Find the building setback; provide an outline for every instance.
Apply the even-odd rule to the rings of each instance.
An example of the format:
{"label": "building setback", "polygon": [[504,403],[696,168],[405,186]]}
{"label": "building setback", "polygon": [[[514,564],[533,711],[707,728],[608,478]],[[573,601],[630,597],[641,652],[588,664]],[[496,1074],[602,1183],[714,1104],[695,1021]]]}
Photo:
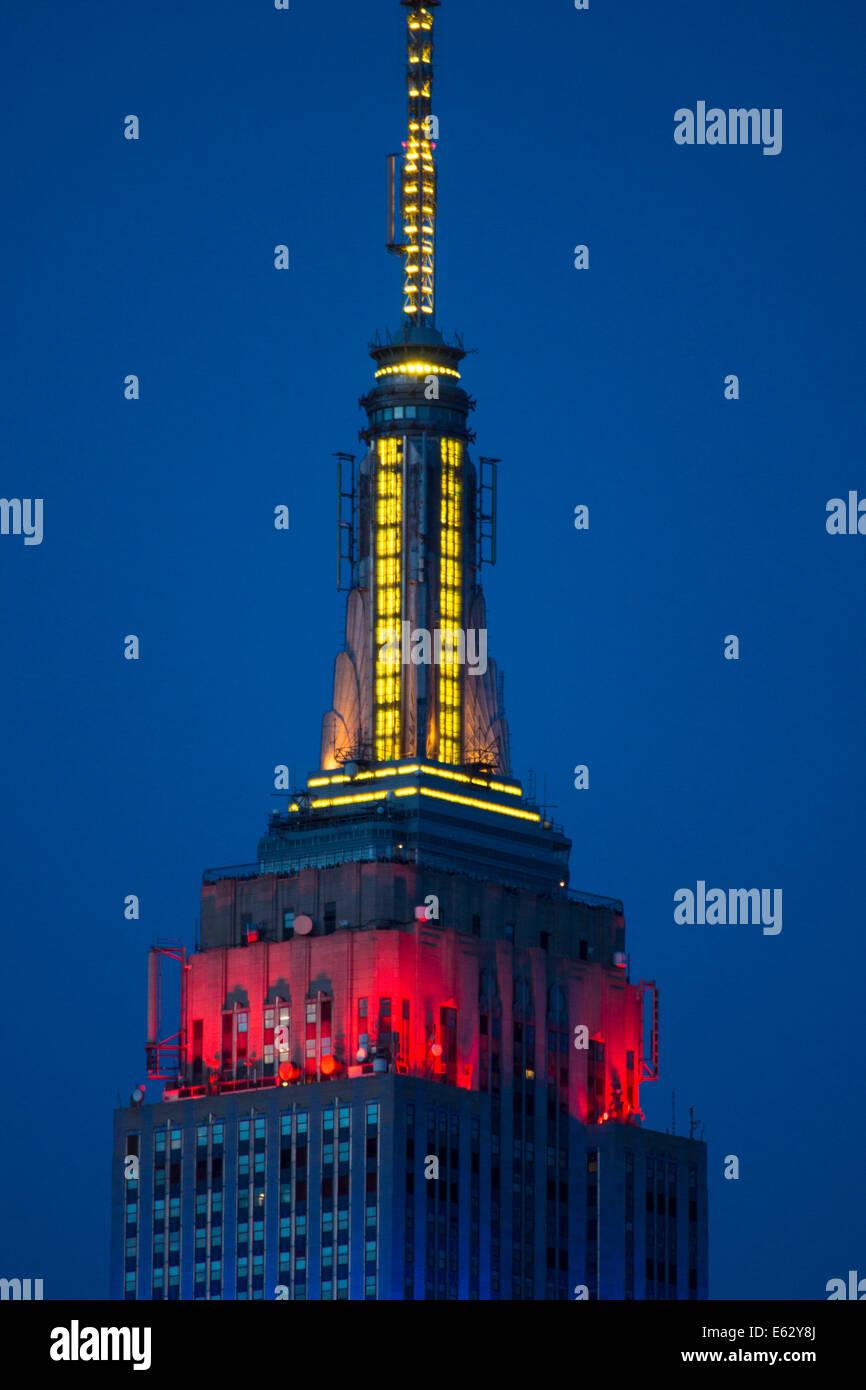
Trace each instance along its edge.
{"label": "building setback", "polygon": [[[408,125],[404,156],[388,161],[392,212],[388,245],[403,261],[403,312],[401,330],[371,346],[375,384],[365,398],[364,458],[340,457],[341,572],[347,592],[345,645],[335,661],[333,705],[323,719],[320,767],[270,818],[253,863],[204,873],[199,941],[190,956],[181,943],[149,953],[147,1076],[163,1084],[161,1101],[145,1104],[141,1087],[116,1115],[112,1196],[112,1296],[119,1299],[691,1299],[707,1297],[706,1149],[702,1142],[646,1130],[639,1087],[659,1074],[655,983],[629,980],[622,903],[569,888],[569,841],[512,774],[501,679],[488,655],[481,567],[495,558],[495,460],[470,458],[472,401],[459,384],[464,349],[435,328],[436,169],[432,100],[434,4],[406,1]],[[171,969],[180,971],[180,1017],[168,1038],[165,1019]]]}

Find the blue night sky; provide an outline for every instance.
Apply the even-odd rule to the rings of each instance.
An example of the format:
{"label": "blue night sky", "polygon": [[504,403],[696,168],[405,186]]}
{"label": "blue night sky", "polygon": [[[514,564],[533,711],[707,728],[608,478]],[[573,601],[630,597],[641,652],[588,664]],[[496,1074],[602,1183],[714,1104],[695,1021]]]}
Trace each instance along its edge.
{"label": "blue night sky", "polygon": [[[826,501],[866,487],[862,434],[864,12],[850,1],[592,2],[584,13],[567,0],[446,0],[438,12],[436,110],[440,120],[439,326],[472,346],[462,382],[477,401],[475,454],[500,456],[499,565],[486,575],[491,656],[504,668],[516,774],[534,769],[573,841],[571,884],[625,900],[632,978],[656,978],[661,992],[662,1079],[642,1092],[649,1125],[684,1131],[692,1104],[709,1143],[711,1296],[823,1299],[827,1280],[866,1266],[862,1163],[864,640],[866,537],[826,534]],[[275,764],[314,769],[344,613],[335,585],[334,450],[359,451],[357,397],[371,385],[370,337],[400,320],[399,261],[385,254],[385,159],[404,133],[403,12],[395,1],[293,0],[288,14],[264,0],[43,1],[3,7],[5,356],[0,494],[45,499],[43,544],[2,535],[4,1050],[0,1176],[0,1275],[44,1278],[46,1298],[107,1295],[111,1110],[144,1075],[145,951],[159,937],[193,938],[202,868],[251,860],[270,808]],[[783,108],[783,151],[674,144],[674,110],[697,104]],[[783,930],[675,924],[672,895],[697,884],[783,889]],[[124,921],[125,894],[141,895],[142,920]],[[140,635],[141,661],[122,659],[127,633]],[[291,271],[273,269],[275,244],[290,246]],[[141,400],[123,400],[126,374],[140,375]],[[289,533],[271,525],[277,503],[291,507]],[[740,636],[740,661],[723,659],[725,635]],[[573,789],[575,764],[590,766],[590,790]],[[574,270],[575,244],[590,246],[590,270]],[[128,113],[140,116],[140,141],[122,138]],[[740,1181],[724,1181],[726,1154],[740,1157]],[[723,399],[726,374],[739,375],[740,400]],[[576,504],[590,506],[590,530],[573,528]]]}

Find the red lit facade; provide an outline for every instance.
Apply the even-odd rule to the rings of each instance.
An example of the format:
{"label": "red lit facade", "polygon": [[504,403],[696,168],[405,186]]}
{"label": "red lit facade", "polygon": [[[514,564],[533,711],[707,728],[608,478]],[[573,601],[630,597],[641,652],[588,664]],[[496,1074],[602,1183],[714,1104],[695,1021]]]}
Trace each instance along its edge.
{"label": "red lit facade", "polygon": [[[634,1119],[640,1114],[639,1081],[651,1071],[651,1058],[643,1057],[643,986],[629,982],[620,959],[624,921],[616,905],[591,906],[568,898],[530,893],[456,874],[437,875],[416,867],[361,863],[216,881],[202,892],[202,949],[183,965],[184,1060],[166,1098],[308,1083],[388,1071],[425,1077],[473,1091],[495,1091],[519,1074],[557,1088],[571,1115],[583,1124]],[[307,934],[295,934],[293,922],[306,918]],[[437,918],[426,918],[425,901],[436,903]]]}

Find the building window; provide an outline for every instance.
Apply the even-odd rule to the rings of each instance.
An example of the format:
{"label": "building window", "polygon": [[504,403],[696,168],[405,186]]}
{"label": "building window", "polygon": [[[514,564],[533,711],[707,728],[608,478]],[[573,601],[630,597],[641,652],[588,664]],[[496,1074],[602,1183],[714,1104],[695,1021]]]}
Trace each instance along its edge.
{"label": "building window", "polygon": [[295,909],[284,910],[283,917],[283,924],[282,937],[284,941],[292,938],[294,934],[294,929]]}

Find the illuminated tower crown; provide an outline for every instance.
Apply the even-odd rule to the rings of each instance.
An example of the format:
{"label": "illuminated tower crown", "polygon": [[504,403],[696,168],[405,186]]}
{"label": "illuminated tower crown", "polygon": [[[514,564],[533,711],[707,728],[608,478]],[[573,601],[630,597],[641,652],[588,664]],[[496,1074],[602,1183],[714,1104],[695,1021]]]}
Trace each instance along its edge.
{"label": "illuminated tower crown", "polygon": [[[336,659],[333,704],[323,721],[321,765],[327,771],[349,764],[367,767],[408,758],[505,774],[509,771],[508,735],[495,665],[488,660],[485,604],[479,580],[481,564],[495,560],[495,461],[483,459],[477,472],[466,447],[475,438],[466,421],[474,403],[459,384],[463,345],[447,342],[435,326],[436,176],[434,152],[437,121],[432,112],[434,0],[419,4],[404,0],[408,30],[408,124],[404,155],[389,156],[389,250],[403,257],[401,331],[371,345],[376,385],[361,401],[369,421],[361,436],[369,450],[358,466],[349,455],[340,456],[341,587],[348,588],[345,648]],[[402,226],[403,241],[396,241],[395,226]]]}
{"label": "illuminated tower crown", "polygon": [[[143,1087],[115,1121],[112,1250],[115,1297],[354,1299],[569,1299],[577,1283],[591,1299],[706,1297],[706,1152],[703,1144],[643,1129],[640,1085],[658,1077],[658,1006],[654,982],[630,981],[622,902],[568,888],[570,840],[509,772],[508,738],[494,666],[488,661],[480,566],[495,559],[495,460],[469,460],[471,401],[459,383],[463,344],[447,342],[435,325],[436,123],[431,111],[434,1],[401,0],[407,12],[409,118],[405,154],[390,156],[391,250],[402,257],[403,321],[399,332],[371,346],[376,382],[365,398],[364,458],[339,455],[339,587],[348,591],[345,646],[336,659],[333,706],[324,718],[321,765],[302,788],[276,778],[289,804],[271,813],[254,862],[205,871],[196,950],[163,943],[150,952],[146,1054],[149,1079],[166,1083],[157,1103],[142,1105]],[[180,964],[179,1023],[163,1022],[168,962]],[[644,996],[650,993],[652,1027],[644,1029]]]}

